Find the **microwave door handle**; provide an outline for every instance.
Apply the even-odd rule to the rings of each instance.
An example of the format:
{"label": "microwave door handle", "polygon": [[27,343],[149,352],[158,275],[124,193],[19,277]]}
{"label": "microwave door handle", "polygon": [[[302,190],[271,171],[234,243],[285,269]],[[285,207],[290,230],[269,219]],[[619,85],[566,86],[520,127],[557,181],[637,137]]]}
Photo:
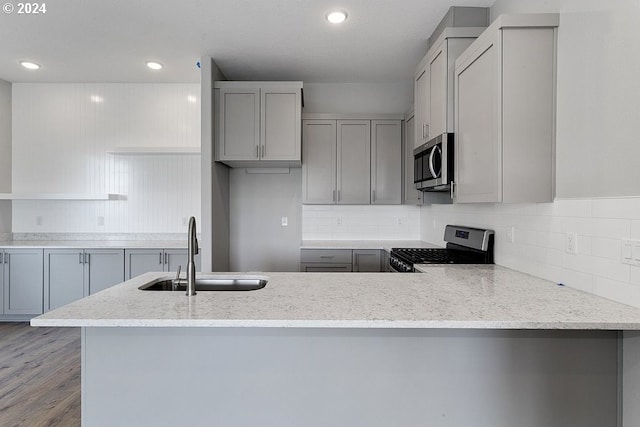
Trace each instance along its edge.
{"label": "microwave door handle", "polygon": [[440,151],[440,149],[437,145],[435,146],[434,146],[430,153],[429,158],[429,169],[433,178],[438,178],[435,168],[433,161],[434,161],[434,157],[436,150]]}

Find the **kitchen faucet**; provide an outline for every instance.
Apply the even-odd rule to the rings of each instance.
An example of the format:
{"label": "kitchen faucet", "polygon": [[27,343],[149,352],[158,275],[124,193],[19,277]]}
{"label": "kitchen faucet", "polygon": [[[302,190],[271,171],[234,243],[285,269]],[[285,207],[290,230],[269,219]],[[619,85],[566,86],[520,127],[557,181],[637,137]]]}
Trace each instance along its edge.
{"label": "kitchen faucet", "polygon": [[196,222],[194,217],[190,217],[188,233],[188,252],[187,275],[187,288],[186,295],[191,296],[196,295],[195,282],[196,280],[195,255],[199,253],[198,242],[196,235]]}

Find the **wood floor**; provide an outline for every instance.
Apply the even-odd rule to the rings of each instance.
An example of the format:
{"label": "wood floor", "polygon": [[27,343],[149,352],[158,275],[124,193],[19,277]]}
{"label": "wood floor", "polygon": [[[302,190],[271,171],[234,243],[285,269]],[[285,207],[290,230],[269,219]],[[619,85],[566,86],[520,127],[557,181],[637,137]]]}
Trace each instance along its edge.
{"label": "wood floor", "polygon": [[80,361],[81,349],[79,328],[33,328],[27,323],[0,323],[0,427],[41,427],[50,426],[71,427],[80,426]]}

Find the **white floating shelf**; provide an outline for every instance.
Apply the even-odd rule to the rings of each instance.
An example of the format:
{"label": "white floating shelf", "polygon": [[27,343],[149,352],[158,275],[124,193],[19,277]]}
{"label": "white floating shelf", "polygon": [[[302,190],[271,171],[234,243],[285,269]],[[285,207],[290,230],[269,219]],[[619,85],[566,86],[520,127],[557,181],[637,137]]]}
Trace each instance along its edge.
{"label": "white floating shelf", "polygon": [[187,154],[198,155],[201,151],[200,147],[121,147],[113,149],[107,151],[108,154],[121,155],[156,155]]}
{"label": "white floating shelf", "polygon": [[127,199],[126,195],[114,194],[109,193],[105,194],[74,193],[0,193],[0,200],[93,200],[125,200]]}

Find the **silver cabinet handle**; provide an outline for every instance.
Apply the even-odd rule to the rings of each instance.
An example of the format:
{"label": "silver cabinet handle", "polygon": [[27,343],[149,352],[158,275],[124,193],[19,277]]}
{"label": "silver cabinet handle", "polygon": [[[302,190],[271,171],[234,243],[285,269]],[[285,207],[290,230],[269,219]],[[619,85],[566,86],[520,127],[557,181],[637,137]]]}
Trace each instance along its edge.
{"label": "silver cabinet handle", "polygon": [[164,255],[164,263],[167,264],[168,264],[168,255],[166,252]]}
{"label": "silver cabinet handle", "polygon": [[337,190],[337,201],[338,203],[341,199],[341,190]]}
{"label": "silver cabinet handle", "polygon": [[266,155],[266,149],[265,145],[262,145],[261,148],[261,158],[264,158]]}
{"label": "silver cabinet handle", "polygon": [[334,258],[334,256],[320,256],[321,259],[330,259]]}
{"label": "silver cabinet handle", "polygon": [[163,253],[161,252],[159,252],[159,264],[163,264]]}
{"label": "silver cabinet handle", "polygon": [[86,264],[90,264],[90,254],[86,253],[84,255],[84,261]]}
{"label": "silver cabinet handle", "polygon": [[429,136],[429,125],[427,124],[425,124],[425,129],[426,137],[428,140]]}
{"label": "silver cabinet handle", "polygon": [[260,147],[258,146],[256,146],[256,157],[259,158],[259,151]]}
{"label": "silver cabinet handle", "polygon": [[83,252],[79,253],[79,264],[83,264],[84,262],[83,253],[81,253]]}
{"label": "silver cabinet handle", "polygon": [[372,202],[375,202],[376,198],[376,191],[374,190],[372,190]]}
{"label": "silver cabinet handle", "polygon": [[8,264],[10,263],[10,255],[9,253],[5,253],[3,257],[3,263]]}

